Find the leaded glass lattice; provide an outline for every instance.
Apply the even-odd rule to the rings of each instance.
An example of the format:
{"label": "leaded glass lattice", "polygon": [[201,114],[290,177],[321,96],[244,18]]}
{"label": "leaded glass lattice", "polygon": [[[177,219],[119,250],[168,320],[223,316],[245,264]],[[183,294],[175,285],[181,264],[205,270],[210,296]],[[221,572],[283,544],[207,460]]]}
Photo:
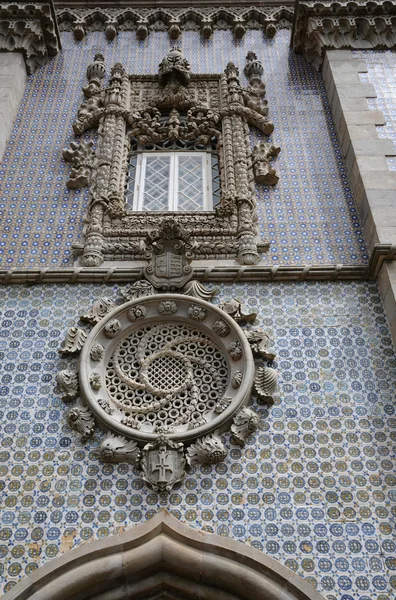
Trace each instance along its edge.
{"label": "leaded glass lattice", "polygon": [[148,211],[164,211],[169,210],[169,195],[171,180],[171,156],[167,155],[154,155],[150,156],[145,156],[145,168],[142,170],[143,180],[140,185],[144,185],[143,190],[141,209]]}
{"label": "leaded glass lattice", "polygon": [[179,154],[177,162],[177,210],[182,211],[204,210],[204,173],[203,162],[206,158],[200,154],[196,156],[187,155],[185,156]]}
{"label": "leaded glass lattice", "polygon": [[[128,180],[126,184],[126,199],[129,206],[135,211],[179,211],[183,212],[209,210],[213,209],[212,186],[212,152],[189,152],[185,151],[167,152],[159,152],[145,151],[131,155]],[[213,187],[217,189],[217,184]]]}

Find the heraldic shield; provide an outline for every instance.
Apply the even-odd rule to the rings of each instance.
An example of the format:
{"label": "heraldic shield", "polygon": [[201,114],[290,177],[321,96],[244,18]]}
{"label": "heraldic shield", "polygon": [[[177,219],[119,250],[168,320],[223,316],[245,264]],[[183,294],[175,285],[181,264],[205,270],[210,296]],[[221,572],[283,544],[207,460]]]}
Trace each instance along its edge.
{"label": "heraldic shield", "polygon": [[184,450],[183,443],[177,443],[170,440],[164,436],[160,436],[153,444],[148,444],[143,448],[141,465],[143,470],[141,474],[142,478],[156,491],[169,491],[173,486],[184,478],[185,474],[184,468],[186,463],[184,456]]}

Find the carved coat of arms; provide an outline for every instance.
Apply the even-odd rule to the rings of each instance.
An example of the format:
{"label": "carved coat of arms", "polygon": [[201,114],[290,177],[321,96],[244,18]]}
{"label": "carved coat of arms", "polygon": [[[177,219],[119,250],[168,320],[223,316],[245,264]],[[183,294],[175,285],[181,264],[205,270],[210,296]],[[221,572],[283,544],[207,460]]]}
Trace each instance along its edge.
{"label": "carved coat of arms", "polygon": [[153,444],[148,444],[143,448],[141,465],[143,470],[141,474],[143,479],[156,491],[169,491],[178,482],[182,480],[185,475],[184,469],[186,462],[184,455],[183,444],[174,442],[168,439],[164,436],[160,436]]}

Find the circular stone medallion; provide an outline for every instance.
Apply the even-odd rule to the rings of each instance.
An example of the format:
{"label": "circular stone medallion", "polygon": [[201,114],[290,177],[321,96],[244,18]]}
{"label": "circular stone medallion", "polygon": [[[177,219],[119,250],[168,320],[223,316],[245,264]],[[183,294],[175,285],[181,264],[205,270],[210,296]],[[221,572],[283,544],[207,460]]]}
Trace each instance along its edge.
{"label": "circular stone medallion", "polygon": [[[139,298],[114,309],[96,325],[85,342],[79,364],[79,378],[83,396],[101,425],[125,436],[143,442],[154,440],[162,433],[175,440],[188,441],[222,428],[249,399],[254,377],[254,362],[248,341],[239,326],[225,313],[215,306],[197,298],[173,294],[165,294]],[[108,333],[115,321],[119,326],[113,336]],[[241,382],[237,389],[234,384],[236,373]],[[100,355],[94,350],[103,347]],[[235,346],[241,351],[235,354]]]}

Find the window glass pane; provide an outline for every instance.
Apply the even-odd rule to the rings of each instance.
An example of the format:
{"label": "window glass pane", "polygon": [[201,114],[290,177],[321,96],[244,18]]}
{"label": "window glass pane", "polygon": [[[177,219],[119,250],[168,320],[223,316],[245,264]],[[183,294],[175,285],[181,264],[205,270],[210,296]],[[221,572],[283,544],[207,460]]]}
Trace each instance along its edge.
{"label": "window glass pane", "polygon": [[177,190],[177,210],[182,211],[186,211],[203,210],[204,206],[204,191],[203,168],[203,163],[202,156],[192,156],[190,155],[184,156],[180,153],[178,157]]}
{"label": "window glass pane", "polygon": [[153,211],[165,211],[169,210],[170,167],[171,156],[154,156],[146,155],[146,166],[144,174],[143,189],[143,195],[142,210]]}

